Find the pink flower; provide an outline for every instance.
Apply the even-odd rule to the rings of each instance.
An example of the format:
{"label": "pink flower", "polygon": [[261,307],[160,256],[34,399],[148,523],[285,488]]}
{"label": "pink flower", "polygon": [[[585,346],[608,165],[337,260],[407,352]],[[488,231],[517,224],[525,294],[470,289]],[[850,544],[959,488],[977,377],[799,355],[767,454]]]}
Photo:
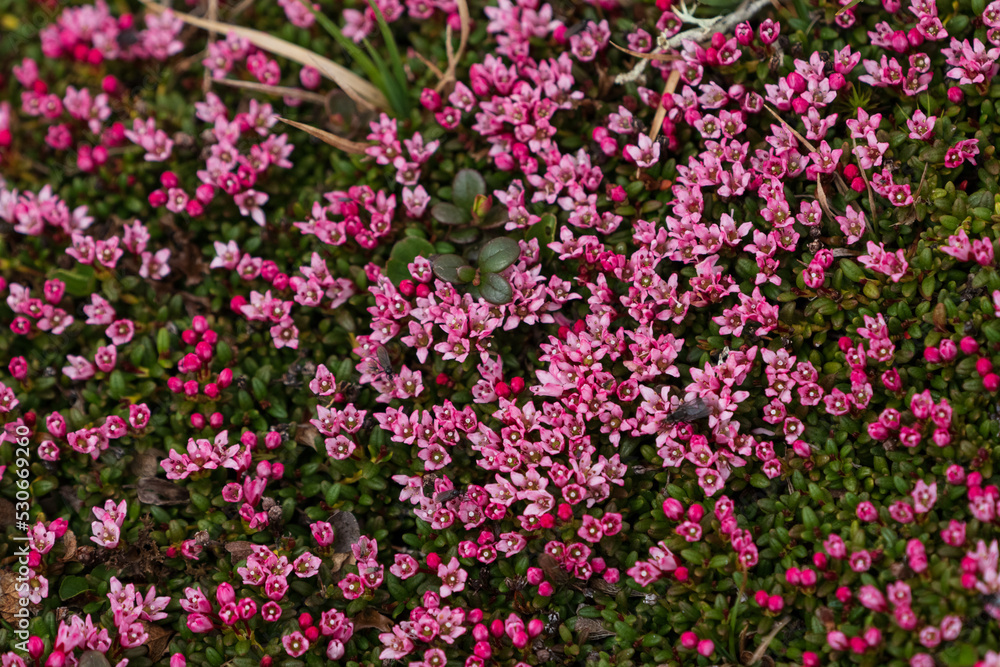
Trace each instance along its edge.
{"label": "pink flower", "polygon": [[294,658],[303,655],[309,649],[310,643],[308,639],[299,631],[295,631],[288,635],[282,637],[282,644],[289,655]]}
{"label": "pink flower", "polygon": [[454,592],[462,591],[465,587],[465,582],[468,575],[460,566],[458,559],[453,556],[448,564],[441,563],[437,569],[437,575],[442,581],[440,592],[441,597],[448,597]]}

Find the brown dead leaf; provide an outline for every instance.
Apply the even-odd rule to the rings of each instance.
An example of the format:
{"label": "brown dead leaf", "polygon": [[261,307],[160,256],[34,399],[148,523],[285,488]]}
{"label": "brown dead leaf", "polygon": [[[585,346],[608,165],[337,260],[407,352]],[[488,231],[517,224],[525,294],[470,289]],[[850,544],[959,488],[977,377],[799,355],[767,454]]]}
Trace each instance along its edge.
{"label": "brown dead leaf", "polygon": [[253,546],[251,542],[247,541],[234,541],[225,543],[225,548],[231,555],[234,563],[247,559],[253,552]]}
{"label": "brown dead leaf", "polygon": [[353,623],[355,631],[370,628],[375,628],[384,633],[392,632],[393,623],[392,620],[371,608],[365,608],[351,619]]}
{"label": "brown dead leaf", "polygon": [[77,540],[75,534],[72,530],[67,529],[62,538],[62,542],[65,549],[64,554],[57,559],[61,562],[67,562],[73,560],[77,551]]}
{"label": "brown dead leaf", "polygon": [[144,621],[142,623],[145,630],[149,637],[144,644],[147,648],[147,657],[154,663],[160,659],[167,650],[171,638],[174,633],[158,625]]}
{"label": "brown dead leaf", "polygon": [[310,447],[315,450],[317,447],[316,442],[320,435],[318,429],[309,422],[297,424],[295,440],[298,444]]}
{"label": "brown dead leaf", "polygon": [[615,636],[615,632],[606,629],[601,621],[597,619],[578,617],[575,624],[575,629],[579,636],[579,644],[585,644],[588,639],[592,639],[597,640],[613,636]]}
{"label": "brown dead leaf", "polygon": [[16,621],[14,614],[21,608],[19,597],[17,590],[17,577],[13,572],[6,570],[0,570],[0,616],[5,621],[12,624]]}
{"label": "brown dead leaf", "polygon": [[5,528],[13,526],[16,520],[15,506],[8,500],[0,497],[0,528]]}
{"label": "brown dead leaf", "polygon": [[836,629],[836,625],[834,613],[830,608],[824,606],[817,609],[817,615],[827,632]]}
{"label": "brown dead leaf", "polygon": [[154,477],[143,477],[138,480],[137,489],[137,494],[139,501],[145,504],[157,506],[184,505],[188,502],[190,495],[187,489],[172,482]]}
{"label": "brown dead leaf", "polygon": [[166,453],[153,447],[135,455],[130,465],[130,471],[137,477],[154,477],[163,470],[159,462],[166,457]]}
{"label": "brown dead leaf", "polygon": [[351,565],[357,563],[353,553],[333,553],[329,558],[331,572],[336,573],[340,571],[345,565]]}

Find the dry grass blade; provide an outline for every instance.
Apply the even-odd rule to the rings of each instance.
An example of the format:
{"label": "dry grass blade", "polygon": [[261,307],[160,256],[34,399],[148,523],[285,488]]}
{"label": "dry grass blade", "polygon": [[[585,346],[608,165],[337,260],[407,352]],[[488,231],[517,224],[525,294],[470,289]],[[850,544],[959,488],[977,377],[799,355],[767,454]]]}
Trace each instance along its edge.
{"label": "dry grass blade", "polygon": [[785,617],[774,626],[753,654],[749,663],[748,664],[753,665],[761,660],[770,643],[782,628],[783,628],[791,621],[790,617]]}
{"label": "dry grass blade", "polygon": [[675,61],[681,59],[678,54],[662,53],[644,53],[636,51],[620,46],[613,42],[610,42],[613,47],[625,53],[634,57],[646,60],[653,60],[663,62]]}
{"label": "dry grass blade", "polygon": [[[878,215],[878,210],[875,203],[873,190],[866,170],[861,164],[860,158],[855,156],[858,162],[858,166],[862,177],[866,185],[867,193],[870,206],[871,215],[874,217]],[[857,143],[853,136],[851,139],[853,149],[857,149]]]}
{"label": "dry grass blade", "polygon": [[231,87],[267,94],[292,98],[324,105],[326,102],[326,96],[318,93],[297,88],[264,84],[259,82],[224,78],[212,78],[212,81]]}
{"label": "dry grass blade", "polygon": [[817,148],[807,140],[789,124],[782,118],[778,115],[776,111],[766,104],[764,106],[779,123],[808,148],[812,152],[818,152]]}
{"label": "dry grass blade", "polygon": [[[662,103],[658,107],[654,116],[650,130],[650,139],[655,141],[662,127],[662,124],[666,114],[666,109]],[[675,69],[670,74],[664,88],[661,98],[673,94],[680,80],[680,71]]]}
{"label": "dry grass blade", "polygon": [[369,145],[364,143],[355,142],[348,140],[326,131],[312,126],[283,118],[279,116],[280,121],[291,126],[304,131],[313,136],[345,152],[353,154],[364,154]]}
{"label": "dry grass blade", "polygon": [[468,5],[466,0],[457,0],[457,6],[461,22],[460,41],[457,53],[453,49],[450,25],[446,30],[446,49],[448,60],[448,67],[442,79],[435,88],[436,92],[441,92],[450,83],[455,81],[455,69],[463,56],[467,47],[470,31],[470,23],[471,19]]}
{"label": "dry grass blade", "polygon": [[[258,48],[304,65],[313,67],[344,90],[355,102],[368,108],[389,110],[390,106],[384,94],[370,82],[344,67],[307,49],[272,36],[264,32],[239,26],[201,18],[174,11],[174,16],[190,25],[224,34],[232,33],[244,38]],[[147,0],[141,0],[150,10],[161,13],[167,8]]]}

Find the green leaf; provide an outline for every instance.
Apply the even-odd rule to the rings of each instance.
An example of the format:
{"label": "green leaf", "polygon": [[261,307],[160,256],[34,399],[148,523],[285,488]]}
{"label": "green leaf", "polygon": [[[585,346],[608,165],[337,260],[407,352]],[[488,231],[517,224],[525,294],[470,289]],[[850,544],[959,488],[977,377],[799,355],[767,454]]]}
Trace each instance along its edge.
{"label": "green leaf", "polygon": [[432,207],[431,212],[431,216],[440,223],[451,225],[466,224],[472,220],[471,215],[454,205],[446,202],[440,202]]}
{"label": "green leaf", "polygon": [[482,281],[479,287],[480,294],[484,300],[497,305],[502,305],[510,302],[513,298],[513,288],[507,279],[495,273],[487,273],[482,276]]}
{"label": "green leaf", "polygon": [[469,281],[463,280],[459,274],[459,269],[466,267],[467,263],[463,257],[453,254],[445,254],[435,258],[432,264],[432,269],[435,275],[440,279],[453,284]]}
{"label": "green leaf", "polygon": [[399,260],[406,264],[412,263],[418,256],[429,258],[436,253],[433,245],[428,240],[417,237],[407,237],[398,242],[394,245],[390,254],[390,258]]}
{"label": "green leaf", "polygon": [[845,258],[841,258],[839,265],[845,276],[846,277],[853,282],[857,282],[863,278],[864,278],[864,273],[860,266],[851,260]]}
{"label": "green leaf", "polygon": [[94,292],[96,285],[93,266],[89,265],[79,265],[72,270],[60,269],[53,273],[52,279],[57,279],[63,281],[66,285],[66,293],[72,296],[81,297],[87,296]]}
{"label": "green leaf", "polygon": [[456,175],[453,182],[452,193],[452,199],[454,204],[465,211],[471,211],[477,195],[485,194],[486,190],[486,184],[484,179],[481,174],[471,169],[462,169]]}
{"label": "green leaf", "polygon": [[317,21],[337,42],[366,73],[370,81],[384,91],[385,83],[381,78],[378,69],[369,57],[350,39],[343,35],[340,29],[324,14],[306,0],[300,0],[304,6],[312,12]]}
{"label": "green leaf", "polygon": [[376,2],[368,2],[374,12],[384,41],[389,54],[390,63],[392,67],[394,77],[400,97],[401,108],[397,109],[397,113],[404,116],[409,114],[409,100],[406,88],[407,79],[404,69],[404,65],[395,39],[388,24]]}
{"label": "green leaf", "polygon": [[76,576],[67,576],[61,581],[59,589],[59,596],[62,601],[66,601],[84,592],[91,590],[90,585],[84,577]]}
{"label": "green leaf", "polygon": [[490,273],[499,273],[514,263],[520,255],[520,246],[516,241],[508,237],[500,237],[490,241],[484,245],[479,254],[479,266],[482,271]]}

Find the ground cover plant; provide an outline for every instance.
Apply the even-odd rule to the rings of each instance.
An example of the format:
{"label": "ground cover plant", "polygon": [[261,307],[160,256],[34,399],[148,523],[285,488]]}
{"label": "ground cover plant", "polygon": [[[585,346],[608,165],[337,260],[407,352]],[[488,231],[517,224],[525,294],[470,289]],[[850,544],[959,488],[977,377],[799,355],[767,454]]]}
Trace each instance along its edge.
{"label": "ground cover plant", "polygon": [[1000,665],[1000,545],[997,530],[1000,362],[1000,276],[997,272],[1000,0],[674,2],[421,0],[329,3],[195,0],[166,4],[9,0],[0,6],[0,421],[4,425],[0,462],[0,664],[15,665],[295,667],[328,663],[440,665]]}

